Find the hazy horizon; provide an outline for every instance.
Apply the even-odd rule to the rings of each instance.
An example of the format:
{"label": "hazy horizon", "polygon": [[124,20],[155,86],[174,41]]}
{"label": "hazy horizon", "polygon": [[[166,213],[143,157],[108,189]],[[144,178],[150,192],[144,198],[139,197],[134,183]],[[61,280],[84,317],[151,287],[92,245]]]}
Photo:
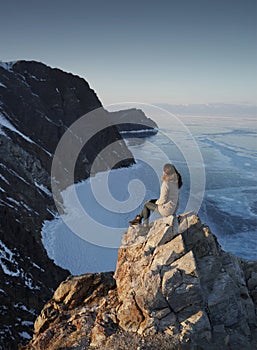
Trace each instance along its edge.
{"label": "hazy horizon", "polygon": [[29,0],[21,2],[15,0],[11,2],[2,2],[0,15],[1,61],[10,61],[23,59],[40,61],[52,67],[56,67],[80,76],[86,79],[97,94],[104,105],[126,101],[133,101],[156,104],[200,104],[213,103],[238,104],[256,104],[257,80],[257,58],[256,1],[229,0],[225,1],[197,0],[193,2],[184,1],[162,1],[158,3],[151,1],[132,2],[107,1],[78,1],[63,0],[36,2]]}

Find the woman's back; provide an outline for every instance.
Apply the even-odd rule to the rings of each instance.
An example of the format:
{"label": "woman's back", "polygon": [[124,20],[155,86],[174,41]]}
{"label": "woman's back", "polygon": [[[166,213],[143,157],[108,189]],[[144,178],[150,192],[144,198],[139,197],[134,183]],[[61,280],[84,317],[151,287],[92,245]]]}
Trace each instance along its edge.
{"label": "woman's back", "polygon": [[176,211],[178,207],[179,197],[178,177],[176,173],[171,175],[167,175],[162,178],[163,182],[161,188],[161,192],[160,197],[156,202],[157,205],[158,203],[158,209],[159,213],[163,216],[166,216],[173,215]]}

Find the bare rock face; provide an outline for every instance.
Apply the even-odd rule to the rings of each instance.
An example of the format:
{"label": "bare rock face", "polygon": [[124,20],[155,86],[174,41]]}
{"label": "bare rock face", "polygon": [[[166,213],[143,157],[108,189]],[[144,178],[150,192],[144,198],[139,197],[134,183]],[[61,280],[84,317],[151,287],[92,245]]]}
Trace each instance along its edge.
{"label": "bare rock face", "polygon": [[[115,277],[117,284],[117,291],[120,304],[117,313],[119,324],[124,330],[136,332],[145,335],[151,335],[162,332],[178,337],[180,342],[196,344],[215,344],[222,347],[229,346],[233,349],[243,347],[250,348],[249,340],[252,336],[257,323],[254,300],[254,290],[248,287],[256,288],[256,280],[253,265],[256,269],[256,263],[243,264],[241,260],[230,254],[222,251],[214,235],[210,232],[209,228],[201,223],[198,217],[192,214],[186,214],[179,217],[179,223],[175,217],[169,218],[170,222],[164,219],[156,221],[146,236],[141,236],[142,231],[138,227],[129,229],[123,240],[123,245],[120,249]],[[253,266],[246,279],[244,268]],[[136,237],[135,241],[131,240],[132,236]]]}
{"label": "bare rock face", "polygon": [[115,282],[113,278],[113,273],[101,273],[97,274],[87,274],[69,278],[60,284],[58,288],[55,292],[52,299],[46,304],[38,317],[34,325],[34,336],[29,345],[24,348],[29,349],[34,349],[38,350],[67,348],[70,346],[77,347],[80,349],[85,349],[89,346],[90,340],[90,333],[94,325],[98,310],[115,287]]}
{"label": "bare rock face", "polygon": [[[28,339],[32,333],[32,326],[38,313],[62,280],[68,276],[69,272],[55,265],[53,261],[48,258],[41,241],[41,229],[43,221],[52,219],[56,209],[51,191],[51,167],[56,147],[62,136],[69,127],[82,116],[102,107],[98,97],[85,80],[77,76],[47,66],[39,62],[18,61],[10,64],[0,63],[0,315],[0,348],[15,348],[18,342]],[[76,166],[75,181],[89,177],[92,164],[99,152],[111,143],[117,141],[117,152],[113,152],[108,156],[121,167],[131,165],[134,161],[131,153],[126,146],[116,127],[112,126],[103,130],[90,139],[81,152]],[[108,164],[101,158],[98,163],[98,170],[107,170]],[[108,121],[108,114],[104,109],[100,117]],[[69,185],[71,177],[65,174],[67,181],[64,187]],[[64,166],[60,166],[60,171],[64,173]],[[71,152],[67,152],[67,157],[71,156]],[[101,123],[102,119],[99,122],[96,118],[95,123]],[[89,131],[86,126],[85,135]]]}
{"label": "bare rock face", "polygon": [[45,306],[35,324],[35,333],[33,339],[25,348],[26,350],[37,349],[59,349],[64,346],[76,349],[145,349],[203,349],[255,349],[257,344],[257,318],[256,314],[257,262],[247,262],[223,251],[208,227],[200,222],[199,217],[190,212],[179,216],[158,219],[148,228],[140,226],[130,227],[125,234],[120,248],[114,280],[111,273],[105,274],[91,274],[69,278],[59,286],[52,298]]}

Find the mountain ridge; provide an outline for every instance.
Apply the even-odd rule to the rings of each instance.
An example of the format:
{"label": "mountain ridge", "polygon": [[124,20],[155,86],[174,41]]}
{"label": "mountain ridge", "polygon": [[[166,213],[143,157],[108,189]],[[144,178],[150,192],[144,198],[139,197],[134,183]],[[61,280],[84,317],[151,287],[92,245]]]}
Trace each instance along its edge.
{"label": "mountain ridge", "polygon": [[[47,255],[41,241],[41,227],[43,221],[52,219],[57,212],[51,191],[51,167],[54,152],[61,137],[78,118],[98,109],[102,109],[102,105],[96,94],[84,79],[56,68],[52,68],[36,61],[17,61],[9,63],[0,63],[0,224],[0,304],[1,317],[0,321],[0,345],[3,349],[17,345],[17,343],[30,337],[35,316],[60,282],[68,276],[69,272],[55,265]],[[134,158],[114,124],[93,137],[81,151],[76,164],[75,175],[76,182],[89,177],[92,163],[100,151],[112,142],[116,142],[118,153],[112,152],[110,156],[113,162],[121,166],[129,166],[134,163]],[[107,170],[108,166],[107,162],[100,160],[97,171]],[[108,112],[103,110],[101,116],[102,120],[108,119]],[[69,186],[69,181],[63,186]]]}

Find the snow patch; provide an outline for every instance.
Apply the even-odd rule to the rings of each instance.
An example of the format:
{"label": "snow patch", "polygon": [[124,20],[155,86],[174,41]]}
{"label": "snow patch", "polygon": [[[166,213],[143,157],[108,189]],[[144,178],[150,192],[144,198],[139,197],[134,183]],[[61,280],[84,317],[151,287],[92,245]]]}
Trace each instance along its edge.
{"label": "snow patch", "polygon": [[26,70],[23,72],[31,78],[37,81],[41,81],[39,82],[43,81],[47,81],[45,80],[47,79],[39,78],[36,76],[32,74]]}
{"label": "snow patch", "polygon": [[45,270],[36,264],[37,263],[32,262],[32,265],[36,268],[43,272],[45,272]]}
{"label": "snow patch", "polygon": [[28,211],[37,214],[35,215],[39,215],[39,213],[30,208],[30,207],[23,202],[24,201],[19,202],[14,199],[10,197],[7,197],[8,201],[20,207],[22,206],[23,207]]}
{"label": "snow patch", "polygon": [[55,219],[57,217],[57,213],[53,211],[48,208],[47,207],[47,212],[49,212]]}
{"label": "snow patch", "polygon": [[21,325],[24,326],[33,326],[34,323],[31,321],[30,321],[25,320],[21,322]]}
{"label": "snow patch", "polygon": [[14,199],[10,197],[7,197],[8,200],[12,203],[16,204],[17,206],[21,206],[21,203],[20,203]]}
{"label": "snow patch", "polygon": [[6,70],[11,71],[12,71],[12,69],[13,65],[18,61],[5,62],[1,62],[0,60],[0,67]]}
{"label": "snow patch", "polygon": [[17,208],[4,201],[1,199],[0,198],[0,203],[3,203],[1,204],[0,205],[5,206],[7,206],[11,208],[16,210],[17,212]]}
{"label": "snow patch", "polygon": [[39,213],[31,208],[23,202],[21,202],[21,204],[26,210],[39,216]]}
{"label": "snow patch", "polygon": [[35,144],[35,142],[33,141],[28,137],[22,133],[11,124],[4,116],[0,114],[0,130],[1,130],[3,126],[5,128],[11,130],[11,131],[16,133],[28,142],[31,143]]}
{"label": "snow patch", "polygon": [[27,332],[23,331],[24,332],[20,332],[18,333],[20,337],[21,337],[25,339],[31,339],[31,337]]}
{"label": "snow patch", "polygon": [[13,170],[8,168],[2,163],[0,163],[0,167],[1,167],[11,174],[19,178],[20,180],[28,185],[32,185],[28,182],[16,172]]}
{"label": "snow patch", "polygon": [[0,124],[0,135],[2,135],[8,138],[8,137],[4,131],[2,129]]}
{"label": "snow patch", "polygon": [[49,191],[47,187],[46,188],[43,184],[39,184],[36,182],[34,182],[35,186],[41,190],[43,192],[50,197],[52,197],[52,193]]}
{"label": "snow patch", "polygon": [[[23,279],[25,284],[29,289],[34,290],[40,290],[40,287],[34,284],[32,278],[32,276],[21,268],[20,268],[18,263],[15,258],[15,254],[1,241],[0,242],[0,263],[4,273],[12,277],[19,277]],[[12,266],[12,270],[7,266]]]}
{"label": "snow patch", "polygon": [[36,79],[34,80],[39,80],[37,77],[31,74],[29,74],[31,78]]}
{"label": "snow patch", "polygon": [[56,123],[46,116],[44,118],[49,122],[55,125],[57,125],[57,123]]}
{"label": "snow patch", "polygon": [[[0,259],[2,268],[5,274],[15,277],[18,277],[20,273],[16,266],[15,265],[17,264],[14,259],[14,255],[12,251],[1,241],[0,242]],[[10,271],[5,262],[6,261],[7,261],[12,264],[13,267],[14,265],[15,271]]]}
{"label": "snow patch", "polygon": [[33,315],[36,315],[36,313],[34,309],[29,309],[24,305],[20,302],[19,302],[13,306],[16,308],[18,308],[29,313]]}
{"label": "snow patch", "polygon": [[9,181],[1,174],[0,175],[0,179],[4,181],[7,185],[10,185]]}
{"label": "snow patch", "polygon": [[7,88],[6,85],[5,85],[2,83],[0,83],[0,87]]}
{"label": "snow patch", "polygon": [[34,284],[32,278],[31,278],[27,276],[26,276],[25,280],[25,284],[29,289],[34,290],[40,290],[40,287],[38,286],[34,286]]}

